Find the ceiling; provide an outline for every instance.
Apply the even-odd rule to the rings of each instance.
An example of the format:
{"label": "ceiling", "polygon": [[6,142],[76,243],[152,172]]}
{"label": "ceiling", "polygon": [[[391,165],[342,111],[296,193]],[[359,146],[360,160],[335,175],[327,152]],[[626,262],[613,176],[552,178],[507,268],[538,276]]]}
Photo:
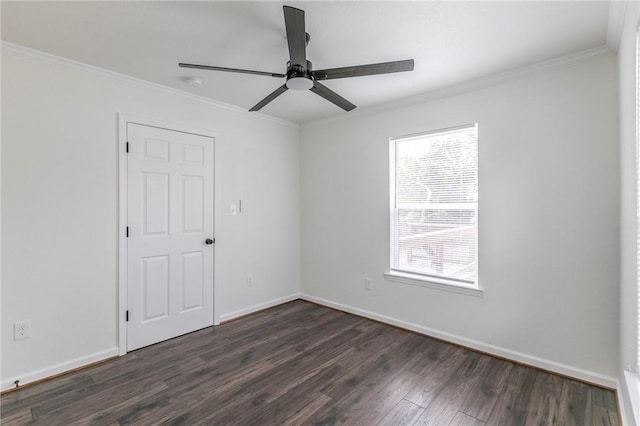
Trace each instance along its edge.
{"label": "ceiling", "polygon": [[[177,62],[183,62],[284,73],[288,56],[282,4],[306,10],[306,31],[312,36],[306,52],[314,70],[414,58],[415,70],[410,72],[325,81],[325,85],[358,106],[356,110],[379,105],[588,49],[606,45],[609,2],[590,1],[528,2],[515,1],[495,2],[424,2],[296,1],[289,2],[201,1],[55,2],[1,1],[1,30],[2,40],[196,94],[248,110],[283,83],[285,79],[253,75],[179,68]],[[289,90],[262,109],[261,113],[297,123],[303,123],[348,113],[311,92]],[[192,87],[183,81],[190,76],[203,78],[202,87]]]}

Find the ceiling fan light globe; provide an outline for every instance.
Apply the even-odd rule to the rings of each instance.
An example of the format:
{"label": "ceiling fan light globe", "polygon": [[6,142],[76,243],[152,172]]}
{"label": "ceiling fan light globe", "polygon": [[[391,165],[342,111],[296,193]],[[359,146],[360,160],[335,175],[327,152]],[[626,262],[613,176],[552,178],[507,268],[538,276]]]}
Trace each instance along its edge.
{"label": "ceiling fan light globe", "polygon": [[288,89],[295,90],[307,90],[313,88],[313,82],[311,79],[304,77],[292,77],[287,80],[286,85]]}

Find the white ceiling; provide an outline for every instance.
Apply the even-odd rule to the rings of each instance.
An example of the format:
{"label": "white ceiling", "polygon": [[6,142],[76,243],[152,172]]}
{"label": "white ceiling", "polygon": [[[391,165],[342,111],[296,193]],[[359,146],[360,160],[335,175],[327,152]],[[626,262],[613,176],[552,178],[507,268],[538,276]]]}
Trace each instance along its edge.
{"label": "white ceiling", "polygon": [[[203,1],[53,2],[1,2],[1,31],[3,40],[189,92],[247,109],[284,83],[284,79],[260,76],[178,68],[177,63],[182,62],[285,73],[288,54],[282,4],[306,10],[306,31],[312,36],[306,52],[315,69],[330,68],[414,58],[415,70],[410,72],[327,81],[323,83],[362,109],[462,83],[467,81],[606,44],[609,2],[590,1],[530,2],[395,2],[299,1],[285,2]],[[347,113],[311,92],[289,90],[262,109],[262,113],[297,123],[302,123]],[[189,86],[182,80],[187,76],[201,77],[205,83],[199,88]]]}

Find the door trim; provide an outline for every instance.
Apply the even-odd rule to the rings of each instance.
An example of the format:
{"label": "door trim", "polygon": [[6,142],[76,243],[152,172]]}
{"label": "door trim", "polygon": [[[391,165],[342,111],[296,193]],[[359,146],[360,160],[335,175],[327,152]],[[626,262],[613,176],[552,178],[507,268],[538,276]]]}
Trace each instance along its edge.
{"label": "door trim", "polygon": [[[127,353],[127,326],[126,321],[127,299],[127,261],[128,257],[126,232],[128,205],[127,198],[128,178],[128,164],[126,148],[127,138],[127,124],[129,123],[193,134],[213,138],[214,164],[214,235],[217,235],[217,210],[219,205],[217,184],[218,180],[218,162],[215,147],[216,133],[210,130],[196,129],[176,124],[118,112],[118,175],[119,179],[118,188],[118,207],[119,213],[117,230],[118,252],[118,307],[116,311],[118,328],[117,333],[118,354],[123,355]],[[217,292],[215,276],[215,250],[214,248],[213,324],[217,326],[220,322],[217,306]]]}

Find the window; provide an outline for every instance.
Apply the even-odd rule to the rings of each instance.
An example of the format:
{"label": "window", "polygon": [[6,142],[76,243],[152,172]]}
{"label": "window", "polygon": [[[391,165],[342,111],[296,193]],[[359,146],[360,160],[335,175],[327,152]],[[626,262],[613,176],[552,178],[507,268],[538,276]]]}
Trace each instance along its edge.
{"label": "window", "polygon": [[399,276],[420,281],[464,287],[477,288],[477,223],[478,201],[478,171],[477,126],[473,125],[391,139],[391,272],[386,276]]}
{"label": "window", "polygon": [[636,262],[637,299],[636,314],[637,315],[636,336],[636,374],[640,377],[640,27],[636,32],[636,103],[635,107],[636,115],[636,200],[637,225],[636,232],[637,241]]}

